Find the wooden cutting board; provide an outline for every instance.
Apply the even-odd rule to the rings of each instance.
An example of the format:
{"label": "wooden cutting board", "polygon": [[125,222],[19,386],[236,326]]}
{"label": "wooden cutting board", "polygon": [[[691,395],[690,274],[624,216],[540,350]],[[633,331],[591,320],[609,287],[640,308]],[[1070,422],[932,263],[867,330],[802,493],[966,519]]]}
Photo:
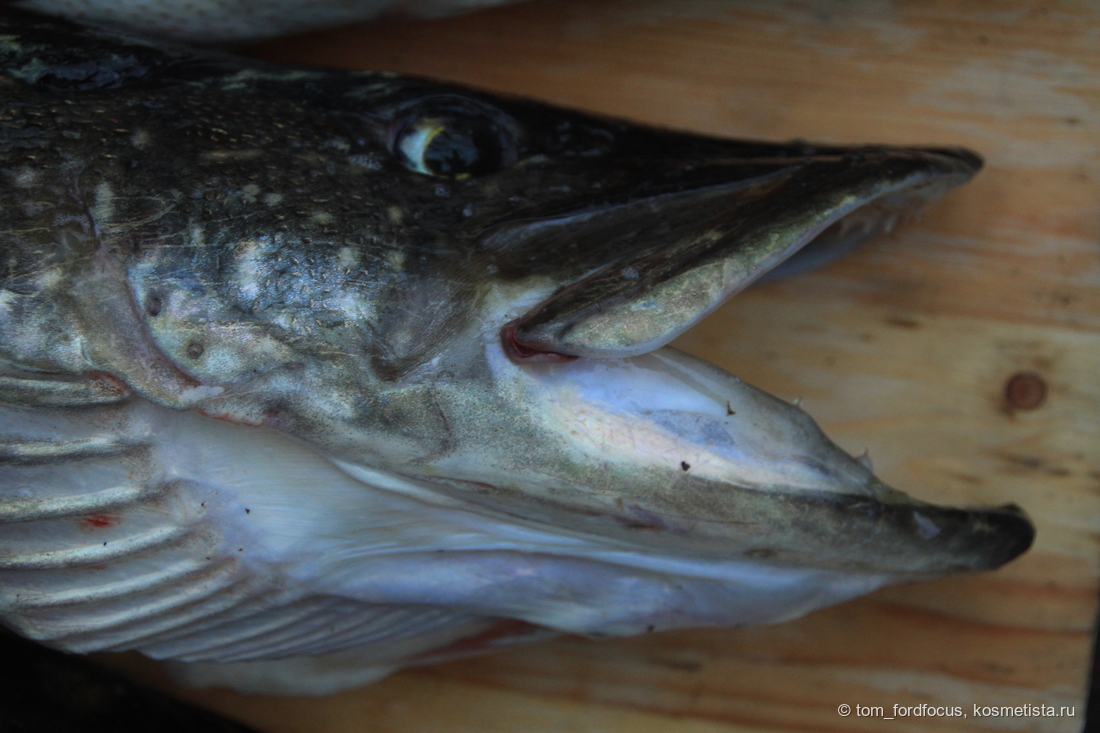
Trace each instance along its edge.
{"label": "wooden cutting board", "polygon": [[[541,732],[753,731],[1077,730],[1082,727],[1100,567],[1100,5],[1076,2],[779,2],[540,0],[441,21],[395,20],[267,43],[249,52],[269,59],[425,75],[660,125],[733,137],[827,142],[966,145],[984,154],[988,165],[976,179],[905,227],[822,271],[741,294],[676,344],[779,396],[803,398],[803,406],[851,453],[868,450],[882,479],[925,500],[950,504],[1020,504],[1039,527],[1035,547],[1000,572],[896,588],[773,627],[675,632],[600,643],[571,638],[482,658],[403,672],[372,686],[323,699],[251,697],[220,691],[175,690],[179,695],[272,733]],[[974,706],[1050,706],[1063,717],[974,717]],[[965,717],[892,716],[893,705],[958,706]],[[113,664],[146,669],[138,660],[114,658]],[[857,706],[881,706],[883,712],[861,715]],[[1019,373],[1014,402],[1005,387]]]}

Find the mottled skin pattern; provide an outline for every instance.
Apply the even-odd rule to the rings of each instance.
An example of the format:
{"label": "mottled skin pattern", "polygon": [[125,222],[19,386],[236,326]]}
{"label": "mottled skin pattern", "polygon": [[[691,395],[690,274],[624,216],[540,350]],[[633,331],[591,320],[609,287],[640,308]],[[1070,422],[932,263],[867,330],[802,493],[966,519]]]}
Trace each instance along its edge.
{"label": "mottled skin pattern", "polygon": [[[494,515],[637,549],[913,578],[994,567],[1023,551],[1031,541],[1031,526],[1015,509],[962,511],[930,507],[890,489],[825,439],[805,414],[684,356],[621,360],[654,350],[806,243],[843,246],[891,225],[899,214],[966,180],[981,163],[968,151],[888,148],[847,149],[723,141],[659,131],[388,74],[292,69],[162,47],[5,10],[0,27],[0,401],[32,407],[86,406],[134,400],[294,436],[330,458],[472,504]],[[745,444],[759,431],[791,449],[749,478],[710,475],[676,453],[658,471],[651,456],[605,457],[547,416],[559,403],[537,385],[583,373],[592,357],[623,369],[684,370],[686,383],[721,383],[722,421],[755,414]],[[410,163],[406,137],[420,120],[473,120],[490,147],[474,174],[430,175]],[[30,461],[45,443],[15,439],[6,448],[11,461]],[[700,446],[713,428],[699,422]]]}
{"label": "mottled skin pattern", "polygon": [[[536,293],[589,276],[585,304],[616,288],[635,292],[724,252],[713,244],[692,242],[686,254],[667,244],[687,225],[698,231],[698,207],[669,211],[642,198],[741,181],[754,204],[757,188],[769,196],[748,219],[712,214],[711,231],[736,230],[799,208],[779,187],[797,170],[797,193],[818,178],[855,177],[866,160],[893,154],[889,172],[899,179],[932,156],[872,149],[847,154],[785,146],[731,143],[657,132],[383,74],[273,69],[240,59],[202,59],[145,45],[63,36],[47,24],[22,29],[4,42],[4,158],[5,280],[13,315],[3,321],[5,350],[14,364],[77,375],[96,370],[127,375],[129,385],[168,407],[196,407],[241,423],[271,425],[373,465],[389,465],[446,451],[450,433],[439,403],[442,383],[485,381],[472,337],[490,290],[518,282]],[[438,107],[468,109],[495,119],[512,134],[514,164],[495,175],[455,180],[432,178],[406,169],[387,148],[393,119]],[[543,237],[507,227],[579,211],[594,211],[595,223],[553,228]],[[647,211],[600,221],[597,207],[636,202]],[[621,274],[637,258],[658,263]],[[358,430],[371,434],[366,457]],[[133,350],[118,349],[119,339],[134,339]],[[340,422],[343,436],[332,436],[331,423]],[[136,335],[147,328],[152,344]]]}

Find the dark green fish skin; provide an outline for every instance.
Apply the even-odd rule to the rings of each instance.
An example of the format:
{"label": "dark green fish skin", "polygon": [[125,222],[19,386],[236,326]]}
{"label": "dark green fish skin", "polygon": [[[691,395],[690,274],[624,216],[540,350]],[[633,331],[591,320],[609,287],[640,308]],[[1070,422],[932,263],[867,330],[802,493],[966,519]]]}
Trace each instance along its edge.
{"label": "dark green fish skin", "polygon": [[[348,470],[469,503],[478,512],[636,551],[856,575],[874,584],[996,567],[1027,549],[1035,531],[1017,508],[958,510],[925,505],[891,489],[829,441],[806,414],[696,360],[661,347],[727,298],[778,265],[849,248],[976,173],[981,159],[963,149],[819,146],[728,141],[663,131],[392,74],[289,68],[158,44],[4,8],[0,18],[0,401],[31,410],[91,410],[98,405],[151,405],[292,436]],[[664,378],[721,413],[704,419],[699,407],[637,408],[638,437],[602,396],[581,396],[607,365],[642,394]],[[65,458],[46,438],[21,436],[14,413],[2,414],[12,463]],[[506,603],[470,611],[595,635],[601,629],[514,610]],[[742,622],[712,610],[685,612],[673,625]],[[642,609],[610,633],[634,633],[647,627]],[[859,592],[852,588],[815,603],[832,602]],[[789,607],[759,618],[790,617]]]}
{"label": "dark green fish skin", "polygon": [[[51,171],[6,189],[6,195],[43,200],[65,198],[30,220],[41,227],[65,205],[70,229],[88,238],[100,193],[109,197],[111,218],[94,225],[113,228],[110,244],[122,263],[157,261],[158,271],[223,286],[228,251],[263,231],[281,239],[266,265],[273,274],[303,273],[249,298],[231,291],[217,293],[231,305],[262,319],[274,312],[317,319],[317,293],[359,287],[369,298],[395,304],[370,325],[371,365],[383,379],[399,377],[423,363],[443,334],[464,331],[471,308],[416,314],[415,337],[409,338],[400,314],[421,296],[409,282],[452,290],[455,304],[476,300],[479,283],[547,274],[559,282],[575,280],[613,259],[630,261],[630,237],[606,235],[621,219],[579,234],[573,226],[540,238],[485,236],[494,228],[732,182],[750,188],[763,178],[769,189],[796,168],[799,181],[754,206],[741,228],[780,217],[800,190],[820,180],[857,179],[887,156],[897,178],[931,166],[928,151],[846,150],[712,140],[645,129],[514,100],[502,101],[462,89],[375,73],[287,70],[233,58],[205,61],[132,43],[121,47],[73,30],[67,38],[45,24],[38,33],[25,29],[3,48],[8,87],[21,101],[5,108],[5,167],[11,177],[26,171]],[[504,131],[515,165],[495,176],[436,181],[406,169],[387,148],[395,118],[455,109],[489,117]],[[33,242],[8,265],[12,286],[50,263],[39,261],[41,249]],[[630,217],[672,235],[686,224],[662,210]],[[350,283],[332,256],[336,247],[354,248],[360,268]],[[587,286],[589,304],[622,284],[603,274]],[[680,271],[696,263],[634,246],[642,257],[670,262]],[[642,268],[634,291],[670,275],[666,269]],[[961,177],[978,164],[966,151],[950,151]],[[697,228],[695,209],[683,215]],[[392,266],[395,249],[403,264]]]}

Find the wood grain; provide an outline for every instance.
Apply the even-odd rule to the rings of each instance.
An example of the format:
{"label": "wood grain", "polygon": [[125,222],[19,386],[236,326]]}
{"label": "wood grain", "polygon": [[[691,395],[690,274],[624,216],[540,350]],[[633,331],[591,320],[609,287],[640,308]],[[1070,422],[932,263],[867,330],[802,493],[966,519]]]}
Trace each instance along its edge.
{"label": "wood grain", "polygon": [[[376,685],[325,699],[278,699],[184,690],[177,693],[273,733],[373,732],[862,730],[877,731],[1080,730],[1100,569],[1100,7],[1073,2],[791,2],[542,0],[437,22],[396,20],[272,42],[251,52],[275,60],[415,73],[667,126],[734,137],[850,143],[962,144],[982,152],[988,165],[977,179],[898,232],[817,273],[743,293],[677,343],[778,396],[803,397],[804,406],[843,447],[857,454],[867,448],[884,480],[923,499],[950,504],[1020,504],[1036,521],[1039,537],[1030,553],[998,572],[892,589],[776,627],[678,632],[602,643],[568,639],[498,655],[400,673]],[[968,718],[838,716],[838,704],[882,705],[889,716],[894,704],[960,706]],[[1021,370],[1036,372],[1050,386],[1046,402],[1035,410],[1012,409],[1004,397],[1005,382]],[[973,705],[1071,705],[1074,717],[974,718]]]}

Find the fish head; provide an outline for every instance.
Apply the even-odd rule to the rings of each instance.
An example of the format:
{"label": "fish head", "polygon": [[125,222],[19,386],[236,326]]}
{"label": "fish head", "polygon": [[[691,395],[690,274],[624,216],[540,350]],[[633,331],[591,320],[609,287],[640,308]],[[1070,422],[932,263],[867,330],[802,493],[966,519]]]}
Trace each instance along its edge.
{"label": "fish head", "polygon": [[[4,135],[0,216],[8,265],[0,335],[3,364],[71,380],[106,374],[126,399],[200,421],[185,424],[209,443],[248,430],[330,470],[309,490],[263,470],[276,448],[238,457],[270,480],[262,498],[326,515],[295,547],[341,542],[330,566],[295,571],[298,585],[331,595],[471,613],[593,635],[640,633],[650,628],[777,621],[891,582],[995,568],[1028,549],[1035,530],[1016,507],[955,509],[923,503],[881,483],[866,464],[833,444],[805,412],[667,344],[736,293],[761,278],[801,271],[848,251],[974,175],[982,161],[966,149],[742,142],[658,129],[393,74],[290,69],[87,30],[6,10],[0,18],[0,85],[17,110]],[[402,503],[403,520],[377,527],[385,513],[347,508],[368,496]],[[141,434],[164,455],[178,449],[169,429]],[[308,551],[270,561],[287,568],[331,559]],[[378,571],[400,553],[417,560],[405,570]],[[290,520],[267,531],[273,537],[307,525]],[[178,459],[171,469],[189,476],[194,464]],[[179,645],[156,653],[181,657]]]}
{"label": "fish head", "polygon": [[[364,480],[380,467],[448,496],[634,551],[915,578],[995,568],[1026,549],[1034,531],[1016,507],[981,510],[944,509],[919,502],[877,480],[867,464],[836,447],[802,409],[755,389],[720,369],[665,345],[737,292],[769,274],[799,272],[845,253],[972,177],[982,160],[967,149],[821,146],[731,141],[656,129],[414,80],[401,80],[362,114],[393,183],[380,198],[392,219],[388,240],[398,244],[404,277],[385,298],[363,348],[372,352],[371,398],[384,401],[353,416],[358,427],[385,413],[385,450],[366,456],[361,446],[332,447],[331,455]],[[327,434],[354,433],[346,423]]]}

